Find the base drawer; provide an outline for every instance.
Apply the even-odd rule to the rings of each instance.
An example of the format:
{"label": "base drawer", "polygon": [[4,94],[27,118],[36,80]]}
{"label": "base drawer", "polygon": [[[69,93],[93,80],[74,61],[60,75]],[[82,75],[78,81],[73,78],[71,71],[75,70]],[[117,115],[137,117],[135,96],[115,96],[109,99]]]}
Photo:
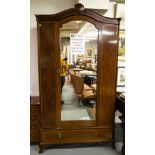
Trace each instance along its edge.
{"label": "base drawer", "polygon": [[108,141],[112,141],[112,129],[88,129],[86,130],[48,130],[44,131],[42,130],[40,134],[40,142],[45,144],[49,144],[51,143],[55,144],[60,143],[71,143],[88,142],[95,142]]}

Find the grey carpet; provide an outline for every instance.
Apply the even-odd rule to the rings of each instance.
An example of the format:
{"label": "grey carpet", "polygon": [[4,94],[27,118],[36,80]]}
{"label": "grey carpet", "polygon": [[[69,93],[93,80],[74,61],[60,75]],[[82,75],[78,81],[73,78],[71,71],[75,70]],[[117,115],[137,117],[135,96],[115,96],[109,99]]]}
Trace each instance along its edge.
{"label": "grey carpet", "polygon": [[[111,146],[106,145],[104,146],[105,145],[100,146],[102,145],[97,146],[97,145],[92,146],[76,147],[71,147],[69,148],[70,147],[63,148],[65,147],[54,147],[43,150],[45,151],[41,154],[44,155],[122,155],[121,150],[120,152],[122,144],[123,143],[116,143],[116,149],[112,149]],[[30,150],[30,155],[42,155],[38,153],[39,149],[37,145],[31,145]]]}

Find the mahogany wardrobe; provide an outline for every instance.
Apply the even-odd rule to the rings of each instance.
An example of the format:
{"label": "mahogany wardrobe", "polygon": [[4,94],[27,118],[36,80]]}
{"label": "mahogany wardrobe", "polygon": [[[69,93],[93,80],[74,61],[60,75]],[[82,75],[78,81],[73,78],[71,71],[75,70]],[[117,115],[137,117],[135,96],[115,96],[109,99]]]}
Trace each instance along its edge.
{"label": "mahogany wardrobe", "polygon": [[[102,16],[95,12],[89,9],[84,8],[83,4],[77,3],[79,4],[75,4],[74,8],[69,9],[56,14],[48,15],[36,15],[37,24],[38,46],[39,81],[40,105],[40,138],[39,142],[40,154],[46,146],[52,144],[68,144],[79,143],[114,142],[114,132],[115,110],[117,71],[118,46],[119,38],[119,28],[120,18],[109,18]],[[75,34],[72,30],[77,26],[73,24],[77,24],[78,28],[76,28],[76,35],[81,30],[87,27],[87,33],[93,26],[97,33],[96,38],[96,47],[94,51],[97,56],[96,65],[97,63],[96,72],[97,78],[96,82],[97,88],[95,91],[95,119],[63,119],[62,113],[66,112],[62,111],[61,96],[61,85],[60,78],[61,74],[60,63],[60,58],[63,46],[62,43],[65,39],[65,35],[64,31],[68,32],[70,29],[70,34]],[[69,61],[73,60],[72,55]],[[66,38],[66,42],[70,40]],[[84,110],[80,105],[80,109]],[[64,116],[68,116],[65,113]]]}

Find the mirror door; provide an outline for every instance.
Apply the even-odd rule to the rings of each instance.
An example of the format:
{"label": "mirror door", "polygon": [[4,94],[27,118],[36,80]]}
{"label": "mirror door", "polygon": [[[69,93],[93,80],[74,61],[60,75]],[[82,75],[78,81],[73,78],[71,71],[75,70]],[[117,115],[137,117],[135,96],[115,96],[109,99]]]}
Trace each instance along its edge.
{"label": "mirror door", "polygon": [[59,40],[60,42],[60,72],[61,80],[60,78],[61,92],[61,121],[67,121],[96,120],[96,114],[97,102],[96,98],[97,86],[97,67],[98,45],[98,29],[91,23],[84,21],[80,20],[76,20],[63,24],[59,30],[60,36]]}

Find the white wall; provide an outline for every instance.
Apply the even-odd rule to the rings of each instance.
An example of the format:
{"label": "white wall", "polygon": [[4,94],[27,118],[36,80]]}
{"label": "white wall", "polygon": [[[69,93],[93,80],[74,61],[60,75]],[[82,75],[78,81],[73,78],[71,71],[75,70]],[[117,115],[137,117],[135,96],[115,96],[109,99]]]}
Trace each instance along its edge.
{"label": "white wall", "polygon": [[108,10],[104,15],[104,16],[114,18],[115,16],[115,9],[116,3],[114,2],[109,2],[108,9]]}
{"label": "white wall", "polygon": [[39,90],[38,73],[38,55],[37,38],[37,32],[36,23],[36,19],[34,15],[37,14],[52,14],[71,8],[73,8],[75,4],[75,1],[73,0],[31,0],[30,3],[30,91],[32,96],[38,96],[39,94]]}
{"label": "white wall", "polygon": [[103,9],[107,10],[108,8],[109,0],[78,0],[78,2],[83,4],[85,7],[86,8],[99,9]]}

